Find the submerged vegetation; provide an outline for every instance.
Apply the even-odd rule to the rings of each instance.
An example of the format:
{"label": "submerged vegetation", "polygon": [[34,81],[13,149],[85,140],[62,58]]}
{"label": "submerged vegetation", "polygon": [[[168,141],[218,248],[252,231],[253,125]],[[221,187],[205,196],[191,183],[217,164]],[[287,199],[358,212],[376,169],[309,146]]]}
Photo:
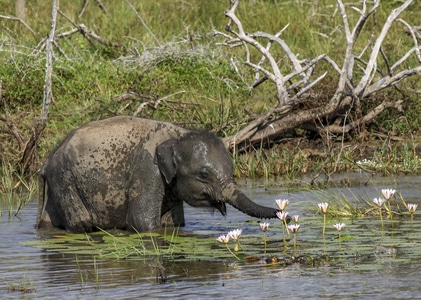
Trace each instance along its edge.
{"label": "submerged vegetation", "polygon": [[20,282],[12,282],[8,283],[9,285],[7,292],[12,293],[21,293],[23,294],[32,293],[36,292],[36,288],[33,283],[32,280],[29,280],[24,276],[21,280]]}

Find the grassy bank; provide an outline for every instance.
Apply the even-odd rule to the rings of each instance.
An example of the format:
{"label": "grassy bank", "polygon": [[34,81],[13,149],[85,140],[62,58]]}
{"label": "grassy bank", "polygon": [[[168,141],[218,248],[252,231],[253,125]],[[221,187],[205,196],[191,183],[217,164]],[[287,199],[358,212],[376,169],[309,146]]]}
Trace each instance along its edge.
{"label": "grassy bank", "polygon": [[[69,20],[77,24],[83,24],[111,43],[104,45],[79,33],[59,39],[55,52],[53,75],[54,102],[51,108],[49,122],[39,141],[38,151],[29,177],[36,175],[41,163],[57,142],[72,129],[86,122],[121,114],[132,114],[176,123],[181,125],[210,129],[222,137],[232,134],[245,125],[250,117],[267,109],[274,100],[275,88],[266,83],[251,92],[243,80],[254,75],[241,64],[243,50],[219,48],[210,32],[215,28],[222,31],[227,22],[223,13],[228,7],[228,1],[177,0],[137,1],[133,9],[123,0],[104,3],[105,9],[99,8],[94,0],[83,9],[78,1],[61,1],[56,33],[67,33],[75,27]],[[305,173],[323,172],[328,173],[362,168],[357,162],[366,159],[374,162],[368,168],[387,174],[398,172],[418,172],[421,166],[416,148],[421,120],[421,97],[411,91],[421,88],[418,76],[394,88],[381,92],[375,102],[385,98],[404,99],[403,112],[386,110],[362,133],[356,132],[351,136],[324,139],[308,135],[301,128],[281,140],[272,149],[261,149],[240,155],[234,154],[236,175],[249,177],[274,176],[293,178]],[[1,117],[10,116],[24,140],[29,137],[33,122],[40,117],[43,94],[45,59],[40,42],[50,29],[51,1],[39,0],[28,3],[25,20],[27,25],[5,18],[0,18],[2,47],[0,52],[1,105]],[[238,13],[249,30],[260,30],[273,33],[290,24],[282,36],[294,51],[306,58],[325,53],[339,61],[345,46],[340,17],[335,10],[335,1],[278,1],[244,0]],[[0,122],[1,192],[7,192],[19,179],[10,179],[22,155],[23,149],[4,122]],[[384,48],[390,60],[401,52],[402,43],[406,43],[402,27],[394,26]],[[412,6],[401,17],[416,26],[419,21],[420,1],[414,1]],[[314,91],[320,98],[328,97],[333,84],[328,76]],[[397,4],[383,3],[375,18],[380,24]],[[0,10],[5,15],[15,15],[13,0],[0,2]],[[379,25],[372,23],[372,30],[379,31]],[[351,23],[359,16],[355,13],[350,16]],[[234,67],[240,68],[241,77]],[[145,101],[149,104],[140,110]]]}

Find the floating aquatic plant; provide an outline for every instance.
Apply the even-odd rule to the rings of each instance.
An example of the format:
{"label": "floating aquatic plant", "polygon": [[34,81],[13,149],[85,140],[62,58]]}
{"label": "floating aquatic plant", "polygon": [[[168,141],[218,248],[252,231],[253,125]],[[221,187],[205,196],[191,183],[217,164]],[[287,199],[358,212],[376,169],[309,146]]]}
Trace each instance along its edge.
{"label": "floating aquatic plant", "polygon": [[[218,242],[225,244],[229,252],[238,260],[240,260],[240,259],[235,253],[233,253],[236,252],[238,252],[239,248],[243,249],[239,241],[239,239],[242,233],[242,229],[235,229],[230,231],[229,231],[227,235],[220,235],[217,239]],[[231,251],[233,250],[231,250],[228,244],[230,240],[231,239],[236,241],[234,248],[234,252]]]}
{"label": "floating aquatic plant", "polygon": [[[287,199],[276,199],[275,202],[278,207],[281,211],[285,211],[289,203],[289,200]],[[287,224],[288,220],[287,215],[289,214],[285,215],[282,221],[283,221],[285,227],[287,228]],[[288,237],[289,235],[289,230],[288,232]]]}
{"label": "floating aquatic plant", "polygon": [[[256,247],[261,241],[261,233],[247,235],[243,235],[243,229],[234,229],[218,237],[217,241],[224,244],[227,250],[215,244],[215,238],[220,234],[211,229],[200,231],[200,235],[173,230],[173,234],[159,231],[155,232],[130,234],[122,232],[116,232],[110,233],[106,231],[82,235],[70,234],[55,234],[52,238],[32,241],[28,244],[38,247],[40,246],[48,251],[85,255],[89,254],[98,259],[119,259],[148,260],[152,259],[175,260],[217,260],[235,257],[236,261],[244,258],[235,251],[242,249],[245,255],[244,260],[248,262],[250,257],[259,261],[273,261],[272,257],[261,257],[262,252],[260,247]],[[344,257],[350,254],[338,250],[336,242],[331,245],[325,240],[321,249],[314,240],[314,232],[320,224],[320,216],[308,216],[301,221],[299,215],[294,215],[289,226],[285,223],[290,219],[287,211],[277,213],[277,217],[282,221],[283,231],[284,260],[281,258],[277,264],[290,260],[285,251],[287,244],[285,229],[292,232],[294,240],[294,257],[298,249],[298,234],[300,230],[300,251],[303,255],[293,258],[298,260],[302,257],[318,257],[321,252]],[[373,243],[381,244],[388,243],[393,244],[405,235],[376,235],[375,231],[367,231],[367,223],[363,226],[359,223],[352,229],[353,234],[357,234],[365,241],[371,242],[358,245],[360,253],[372,253]],[[337,203],[329,201],[318,203],[318,208],[323,214],[323,236],[325,239],[326,229],[326,215],[333,216]],[[264,253],[279,251],[279,243],[268,243],[267,234],[269,223],[260,222],[259,226],[264,236]],[[366,202],[376,213],[379,208],[381,221],[383,226],[382,213],[387,210],[386,199],[381,197]],[[345,223],[339,223],[332,226],[338,231],[339,250],[342,241],[354,239],[352,235],[341,234],[345,227]],[[402,201],[411,216],[411,230],[414,216],[418,205]],[[279,205],[285,209],[288,202],[284,199],[279,201]],[[413,241],[407,242],[404,237],[403,243],[412,249]],[[416,222],[413,227],[418,229],[421,223]],[[369,222],[373,220],[363,218],[361,222]],[[311,230],[301,231],[302,225]],[[94,270],[96,262],[94,258]]]}
{"label": "floating aquatic plant", "polygon": [[407,206],[407,208],[410,214],[413,215],[415,212],[418,206],[418,204],[414,204],[408,203]]}

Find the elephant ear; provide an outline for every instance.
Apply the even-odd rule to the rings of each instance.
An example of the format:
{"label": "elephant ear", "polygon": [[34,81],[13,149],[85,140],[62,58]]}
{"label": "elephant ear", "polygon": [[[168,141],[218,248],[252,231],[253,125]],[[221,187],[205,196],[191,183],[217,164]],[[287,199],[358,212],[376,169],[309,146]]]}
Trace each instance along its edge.
{"label": "elephant ear", "polygon": [[156,148],[156,152],[154,161],[157,164],[160,171],[164,176],[166,181],[168,184],[172,181],[176,174],[176,164],[174,155],[175,153],[175,146],[178,140],[174,139],[170,139],[161,144]]}

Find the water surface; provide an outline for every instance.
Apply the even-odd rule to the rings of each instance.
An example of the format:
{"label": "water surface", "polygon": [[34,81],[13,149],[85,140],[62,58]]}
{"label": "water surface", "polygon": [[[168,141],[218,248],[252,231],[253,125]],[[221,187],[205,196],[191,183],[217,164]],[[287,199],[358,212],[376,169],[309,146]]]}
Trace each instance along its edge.
{"label": "water surface", "polygon": [[[190,260],[176,258],[163,260],[155,258],[148,260],[100,259],[87,255],[78,255],[43,249],[26,245],[27,241],[35,241],[46,237],[34,229],[37,204],[35,200],[28,203],[16,217],[8,217],[7,206],[3,206],[3,214],[0,219],[0,297],[8,299],[77,299],[81,298],[102,299],[166,298],[175,299],[264,299],[285,297],[290,299],[417,299],[421,294],[421,254],[421,232],[420,215],[416,212],[412,226],[407,212],[401,217],[396,217],[393,229],[385,216],[385,229],[381,230],[380,222],[377,215],[354,220],[337,218],[329,221],[325,238],[321,236],[322,217],[317,213],[316,204],[336,194],[344,195],[356,203],[362,199],[371,199],[378,196],[381,188],[396,188],[406,202],[421,204],[420,176],[402,176],[390,178],[374,178],[353,172],[334,179],[339,182],[343,177],[358,185],[354,187],[337,187],[317,192],[306,189],[292,189],[260,181],[244,181],[239,184],[243,191],[262,205],[274,206],[274,199],[287,197],[290,201],[288,212],[300,215],[301,228],[299,233],[297,255],[308,255],[314,259],[314,263],[292,263],[286,265],[239,261],[229,256],[218,258],[213,257]],[[261,233],[256,220],[229,207],[227,218],[211,212],[185,206],[186,224],[180,234],[195,234],[198,238],[226,233],[233,228],[242,228],[245,249],[252,249],[260,258],[273,256],[290,258],[293,254],[292,240],[287,241],[289,249],[283,253],[280,221],[272,220],[268,234],[270,253],[264,255],[261,241],[256,239]],[[336,232],[331,225],[339,220],[346,223],[345,238],[339,246]],[[156,266],[162,264],[167,280],[163,284]],[[224,246],[215,241],[214,250],[224,251]],[[247,236],[253,236],[252,243]],[[329,258],[324,261],[323,255]]]}

